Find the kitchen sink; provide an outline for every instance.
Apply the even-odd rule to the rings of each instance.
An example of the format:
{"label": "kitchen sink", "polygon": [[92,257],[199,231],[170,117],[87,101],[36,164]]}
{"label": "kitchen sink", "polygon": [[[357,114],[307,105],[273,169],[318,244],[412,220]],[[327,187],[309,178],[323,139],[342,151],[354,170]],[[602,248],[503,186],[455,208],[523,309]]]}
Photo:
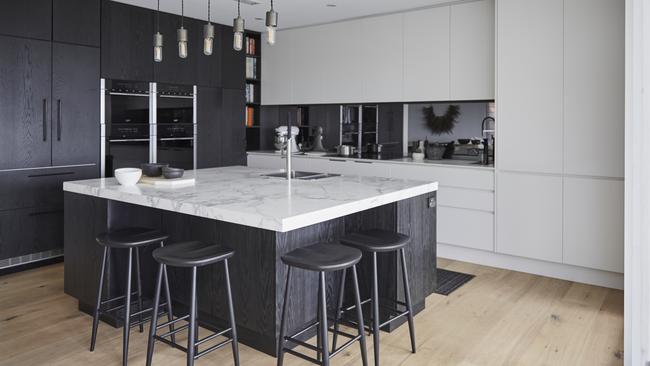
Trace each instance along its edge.
{"label": "kitchen sink", "polygon": [[[320,173],[316,172],[296,171],[292,171],[292,178],[300,180],[313,180],[320,179],[337,176],[340,176],[340,174]],[[261,176],[280,178],[286,178],[286,172],[281,172],[277,173],[264,174]]]}

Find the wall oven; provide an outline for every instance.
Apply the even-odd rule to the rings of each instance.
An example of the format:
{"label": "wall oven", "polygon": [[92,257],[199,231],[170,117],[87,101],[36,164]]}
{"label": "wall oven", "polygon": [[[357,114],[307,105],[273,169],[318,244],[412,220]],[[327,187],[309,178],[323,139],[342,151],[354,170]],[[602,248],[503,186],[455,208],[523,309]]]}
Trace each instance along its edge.
{"label": "wall oven", "polygon": [[126,167],[139,167],[142,163],[153,162],[167,163],[171,166],[187,169],[196,169],[196,87],[162,84],[150,82],[111,80],[102,79],[101,126],[101,147],[102,153],[101,170],[104,177],[112,177],[115,169]]}

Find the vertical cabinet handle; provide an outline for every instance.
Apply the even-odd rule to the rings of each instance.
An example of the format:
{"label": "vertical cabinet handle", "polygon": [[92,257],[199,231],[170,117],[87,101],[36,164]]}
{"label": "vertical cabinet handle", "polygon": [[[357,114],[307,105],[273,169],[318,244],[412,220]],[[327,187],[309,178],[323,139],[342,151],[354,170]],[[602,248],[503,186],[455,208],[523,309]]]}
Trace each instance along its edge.
{"label": "vertical cabinet handle", "polygon": [[59,98],[57,101],[57,141],[61,141],[62,126],[61,121],[61,101]]}
{"label": "vertical cabinet handle", "polygon": [[47,141],[47,99],[44,98],[43,101],[42,121],[42,137],[43,141]]}

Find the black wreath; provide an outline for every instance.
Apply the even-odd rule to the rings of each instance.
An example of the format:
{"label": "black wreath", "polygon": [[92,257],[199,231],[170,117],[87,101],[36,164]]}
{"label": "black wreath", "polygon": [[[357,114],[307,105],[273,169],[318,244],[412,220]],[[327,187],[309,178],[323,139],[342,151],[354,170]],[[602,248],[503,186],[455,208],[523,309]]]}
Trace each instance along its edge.
{"label": "black wreath", "polygon": [[460,109],[458,105],[449,105],[444,115],[438,116],[435,114],[433,106],[422,107],[426,126],[435,134],[440,135],[444,133],[451,134],[457,121],[457,119],[460,113]]}

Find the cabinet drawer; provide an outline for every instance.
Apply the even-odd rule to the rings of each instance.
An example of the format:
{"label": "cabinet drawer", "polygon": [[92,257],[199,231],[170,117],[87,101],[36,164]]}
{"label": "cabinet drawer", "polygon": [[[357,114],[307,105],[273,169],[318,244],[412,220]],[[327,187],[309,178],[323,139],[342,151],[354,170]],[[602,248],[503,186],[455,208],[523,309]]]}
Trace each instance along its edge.
{"label": "cabinet drawer", "polygon": [[438,189],[438,201],[439,205],[457,208],[463,208],[487,211],[494,211],[494,192],[483,190],[476,190],[443,186]]}
{"label": "cabinet drawer", "polygon": [[63,207],[49,206],[14,210],[0,211],[0,259],[11,258],[28,254],[41,252],[63,247]]}
{"label": "cabinet drawer", "polygon": [[63,199],[62,185],[64,181],[69,181],[96,178],[99,176],[99,170],[96,165],[88,166],[64,168],[35,169],[0,172],[0,210],[6,210],[42,206],[53,206],[62,205]]}
{"label": "cabinet drawer", "polygon": [[473,189],[494,190],[494,172],[490,170],[472,168],[432,166],[420,165],[391,164],[391,176],[395,178],[399,178],[428,181],[437,181],[440,186],[468,188]]}
{"label": "cabinet drawer", "polygon": [[494,251],[494,216],[492,213],[439,206],[437,214],[437,232],[438,242],[448,244],[489,251]]}

